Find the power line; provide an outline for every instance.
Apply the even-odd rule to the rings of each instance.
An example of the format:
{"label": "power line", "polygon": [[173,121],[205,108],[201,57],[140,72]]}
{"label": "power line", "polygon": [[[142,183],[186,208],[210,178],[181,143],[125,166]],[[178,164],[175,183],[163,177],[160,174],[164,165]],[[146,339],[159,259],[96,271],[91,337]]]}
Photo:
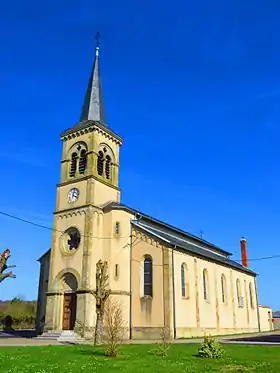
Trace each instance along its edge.
{"label": "power line", "polygon": [[[253,258],[249,258],[248,260],[249,262],[254,261],[260,261],[264,260],[275,259],[280,258],[280,254],[274,254],[276,255],[266,256],[268,257]],[[242,262],[242,260],[233,260],[237,262]]]}
{"label": "power line", "polygon": [[[32,221],[25,219],[19,217],[2,211],[0,211],[0,215],[5,216],[12,219],[31,225],[36,227],[52,231],[56,231],[60,233],[65,233],[65,231],[63,231],[46,226],[42,224],[36,223]],[[267,260],[276,259],[280,258],[280,254],[276,254],[274,255],[257,258],[249,258],[248,260],[249,262],[256,261],[260,261]],[[81,234],[80,233],[81,236],[90,238],[103,239],[113,239],[116,237],[100,237]],[[128,238],[131,236],[121,236],[117,238]],[[238,260],[234,259],[235,262],[242,262],[242,260]]]}
{"label": "power line", "polygon": [[[18,221],[34,226],[40,228],[61,233],[65,233],[65,231],[63,231],[46,226],[45,225],[36,223],[26,219],[21,218],[17,216],[4,212],[0,211],[0,215],[2,215]],[[92,236],[88,235],[80,234],[81,236],[89,238],[104,239],[113,239],[116,237],[102,237]],[[129,238],[129,236],[118,236],[118,238]]]}

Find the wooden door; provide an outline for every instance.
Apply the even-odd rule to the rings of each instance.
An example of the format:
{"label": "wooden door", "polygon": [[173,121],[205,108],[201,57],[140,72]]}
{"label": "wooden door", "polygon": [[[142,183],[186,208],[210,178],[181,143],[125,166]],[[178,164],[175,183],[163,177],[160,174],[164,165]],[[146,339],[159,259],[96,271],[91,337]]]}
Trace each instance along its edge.
{"label": "wooden door", "polygon": [[74,293],[66,293],[64,294],[63,311],[63,330],[73,330],[74,328],[76,317],[76,294]]}

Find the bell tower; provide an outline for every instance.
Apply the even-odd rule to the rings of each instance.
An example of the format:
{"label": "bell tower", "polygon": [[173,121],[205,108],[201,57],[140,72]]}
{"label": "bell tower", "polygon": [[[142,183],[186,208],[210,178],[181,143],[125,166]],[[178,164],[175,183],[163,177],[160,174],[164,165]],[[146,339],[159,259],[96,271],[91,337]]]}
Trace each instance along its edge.
{"label": "bell tower", "polygon": [[95,288],[95,264],[102,256],[103,212],[101,206],[110,201],[120,202],[119,177],[119,149],[122,143],[122,139],[108,127],[105,116],[100,73],[99,40],[97,40],[94,63],[89,80],[79,123],[61,133],[61,139],[63,144],[61,166],[60,182],[57,186],[56,208],[54,214],[54,226],[50,262],[50,270],[48,286],[45,330],[73,330],[78,321],[83,322],[87,307],[94,307],[92,294],[89,298],[90,289]]}
{"label": "bell tower", "polygon": [[[96,47],[95,58],[86,93],[79,123],[68,129],[61,134],[61,139],[63,143],[60,184],[58,186],[58,193],[65,194],[66,188],[68,192],[67,198],[62,199],[58,198],[59,203],[56,209],[58,210],[70,208],[83,204],[91,204],[95,206],[99,206],[111,200],[116,201],[120,201],[120,192],[118,187],[119,181],[119,148],[123,140],[109,128],[106,123],[103,98],[100,72],[99,49],[99,41]],[[89,190],[86,184],[94,184],[94,190]],[[75,191],[68,190],[71,186],[75,187]]]}

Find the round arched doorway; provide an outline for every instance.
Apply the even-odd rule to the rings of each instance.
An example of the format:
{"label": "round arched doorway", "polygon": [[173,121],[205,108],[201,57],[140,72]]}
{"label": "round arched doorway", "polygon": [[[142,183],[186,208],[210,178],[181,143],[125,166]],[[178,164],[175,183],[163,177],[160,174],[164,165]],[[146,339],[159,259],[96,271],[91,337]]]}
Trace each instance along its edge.
{"label": "round arched doorway", "polygon": [[76,292],[78,285],[76,277],[71,273],[66,273],[62,279],[62,287],[64,295],[63,297],[63,301],[62,324],[62,330],[73,330],[75,325],[76,317],[77,299]]}

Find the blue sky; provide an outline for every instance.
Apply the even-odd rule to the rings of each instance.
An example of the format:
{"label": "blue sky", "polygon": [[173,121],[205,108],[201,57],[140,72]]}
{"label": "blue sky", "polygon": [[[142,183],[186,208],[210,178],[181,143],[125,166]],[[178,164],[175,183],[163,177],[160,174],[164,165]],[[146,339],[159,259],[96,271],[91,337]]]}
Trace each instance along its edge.
{"label": "blue sky", "polygon": [[[121,182],[123,202],[197,235],[203,230],[204,238],[234,253],[234,259],[240,259],[239,238],[244,235],[248,240],[249,258],[257,258],[280,253],[278,234],[280,219],[280,125],[280,34],[279,27],[280,5],[277,1],[178,1],[168,2],[156,1],[83,1],[63,0],[40,3],[28,0],[17,0],[1,4],[0,29],[2,37],[0,106],[2,137],[0,152],[3,178],[0,205],[1,210],[51,227],[55,200],[56,184],[59,180],[61,146],[59,133],[77,122],[94,54],[94,35],[98,29],[101,34],[101,66],[107,118],[110,126],[125,139],[121,153]],[[18,265],[16,280],[6,280],[1,286],[0,298],[5,299],[19,295],[29,299],[36,298],[39,266],[36,260],[51,245],[51,232],[0,216],[2,248],[11,247],[13,256],[10,261]],[[275,296],[275,289],[280,279],[279,268],[280,259],[263,261],[251,261],[250,266],[259,273],[260,303],[280,308],[279,297]]]}

